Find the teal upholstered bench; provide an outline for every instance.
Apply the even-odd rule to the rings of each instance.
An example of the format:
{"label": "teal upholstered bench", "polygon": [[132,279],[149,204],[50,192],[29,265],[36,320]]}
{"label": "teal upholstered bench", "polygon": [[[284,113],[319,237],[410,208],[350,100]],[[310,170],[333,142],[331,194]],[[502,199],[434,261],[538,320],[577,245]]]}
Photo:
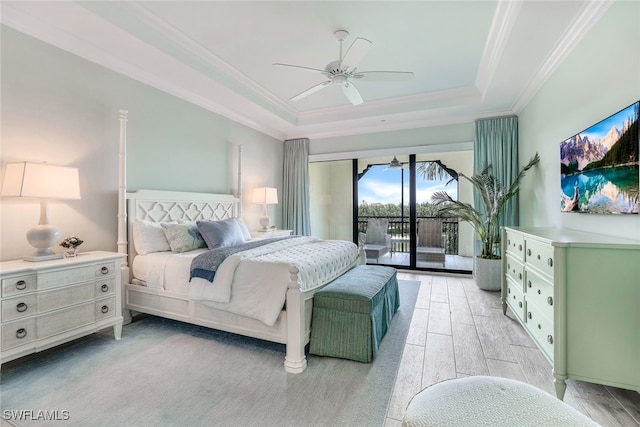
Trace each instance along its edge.
{"label": "teal upholstered bench", "polygon": [[389,326],[393,316],[400,304],[396,271],[394,268],[368,265],[359,265],[338,278],[314,294],[313,303],[310,345],[310,354],[335,357],[370,363],[377,355],[379,345]]}

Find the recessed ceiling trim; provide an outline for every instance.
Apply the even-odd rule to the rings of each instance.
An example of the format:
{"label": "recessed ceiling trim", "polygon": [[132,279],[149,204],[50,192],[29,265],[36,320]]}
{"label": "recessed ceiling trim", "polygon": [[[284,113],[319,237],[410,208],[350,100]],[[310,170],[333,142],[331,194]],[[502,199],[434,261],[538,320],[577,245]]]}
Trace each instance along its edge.
{"label": "recessed ceiling trim", "polygon": [[407,147],[401,147],[386,149],[364,150],[345,152],[309,154],[309,163],[318,162],[357,159],[401,155],[419,154],[448,152],[467,151],[473,150],[474,146],[473,142],[464,142],[460,143],[438,144]]}
{"label": "recessed ceiling trim", "polygon": [[249,91],[256,97],[262,100],[280,112],[283,117],[291,123],[295,123],[297,112],[288,104],[261,86],[234,67],[229,64],[201,44],[193,40],[141,5],[131,2],[122,2],[118,6],[144,23],[159,36],[165,38],[196,59],[203,61],[213,70],[221,73]]}
{"label": "recessed ceiling trim", "polygon": [[508,0],[499,0],[497,6],[491,25],[477,73],[475,84],[483,98],[491,82],[510,36],[521,8],[522,1]]}
{"label": "recessed ceiling trim", "polygon": [[[149,85],[162,91],[192,103],[241,124],[278,139],[284,139],[286,134],[284,130],[278,130],[265,123],[270,122],[275,124],[278,120],[266,120],[262,122],[251,119],[251,115],[239,113],[219,103],[212,101],[213,97],[205,97],[191,91],[181,85],[176,85],[162,77],[115,57],[111,53],[88,41],[21,10],[5,2],[2,6],[2,24],[85,59],[128,77]],[[230,91],[215,82],[211,82],[218,90]],[[255,106],[247,104],[251,109],[255,110]],[[225,99],[224,95],[219,99]]]}
{"label": "recessed ceiling trim", "polygon": [[480,93],[474,86],[468,86],[453,89],[381,100],[369,101],[355,107],[350,105],[312,110],[300,113],[297,125],[301,126],[328,121],[342,121],[374,116],[383,116],[400,112],[423,110],[427,109],[437,102],[441,105],[445,102],[450,105],[467,105],[471,103],[480,102]]}
{"label": "recessed ceiling trim", "polygon": [[511,109],[517,114],[523,110],[541,88],[573,50],[582,39],[601,18],[611,6],[614,0],[600,0],[586,3],[581,10],[550,54],[534,75],[530,81],[516,100]]}
{"label": "recessed ceiling trim", "polygon": [[287,139],[307,137],[313,139],[326,138],[383,132],[441,126],[473,122],[478,119],[513,115],[512,110],[486,111],[477,111],[467,108],[443,108],[441,109],[386,116],[386,122],[374,121],[369,118],[338,123],[337,122],[297,127],[287,134]]}

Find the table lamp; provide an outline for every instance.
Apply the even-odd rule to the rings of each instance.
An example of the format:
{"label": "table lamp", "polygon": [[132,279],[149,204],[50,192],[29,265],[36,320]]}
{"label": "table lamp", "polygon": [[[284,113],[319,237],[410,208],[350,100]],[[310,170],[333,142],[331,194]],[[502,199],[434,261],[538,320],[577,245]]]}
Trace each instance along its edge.
{"label": "table lamp", "polygon": [[270,219],[267,212],[267,205],[272,204],[278,204],[277,192],[277,188],[263,187],[261,188],[255,188],[253,191],[253,203],[263,203],[263,215],[260,219],[260,223],[263,227],[262,231],[267,231],[270,223]]}
{"label": "table lamp", "polygon": [[78,168],[55,166],[44,163],[40,164],[25,162],[7,164],[2,188],[0,195],[7,197],[36,198],[40,200],[40,219],[38,225],[27,232],[27,240],[36,250],[33,256],[22,258],[27,261],[41,261],[62,258],[62,254],[55,254],[51,248],[59,240],[60,231],[49,223],[48,212],[48,200],[76,200],[80,199]]}

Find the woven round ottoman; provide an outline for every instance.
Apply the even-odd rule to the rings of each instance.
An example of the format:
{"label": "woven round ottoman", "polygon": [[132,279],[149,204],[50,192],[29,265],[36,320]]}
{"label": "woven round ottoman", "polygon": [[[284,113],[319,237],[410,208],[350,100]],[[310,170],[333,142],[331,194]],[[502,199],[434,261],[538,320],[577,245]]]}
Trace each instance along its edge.
{"label": "woven round ottoman", "polygon": [[502,378],[482,376],[475,376],[444,381],[433,385],[416,394],[409,404],[402,425],[407,427],[430,426],[506,426],[531,427],[550,426],[599,426],[595,422],[555,397],[531,385],[517,381]]}

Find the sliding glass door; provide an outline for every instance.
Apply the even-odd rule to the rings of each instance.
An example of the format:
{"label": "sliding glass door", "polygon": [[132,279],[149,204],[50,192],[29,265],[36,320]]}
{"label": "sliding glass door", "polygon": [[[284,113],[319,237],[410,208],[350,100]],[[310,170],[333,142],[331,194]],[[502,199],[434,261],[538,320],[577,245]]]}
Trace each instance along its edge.
{"label": "sliding glass door", "polygon": [[[454,199],[459,199],[458,172],[441,161],[426,155],[395,156],[391,161],[377,158],[361,159],[353,163],[358,185],[354,188],[357,199],[354,208],[354,224],[357,229],[359,239],[364,242],[368,263],[386,265],[403,268],[464,272],[471,272],[472,264],[467,244],[469,230],[461,227],[457,218],[436,216],[436,207],[431,203],[431,195],[437,191],[445,191]],[[464,247],[461,252],[461,241]]]}

